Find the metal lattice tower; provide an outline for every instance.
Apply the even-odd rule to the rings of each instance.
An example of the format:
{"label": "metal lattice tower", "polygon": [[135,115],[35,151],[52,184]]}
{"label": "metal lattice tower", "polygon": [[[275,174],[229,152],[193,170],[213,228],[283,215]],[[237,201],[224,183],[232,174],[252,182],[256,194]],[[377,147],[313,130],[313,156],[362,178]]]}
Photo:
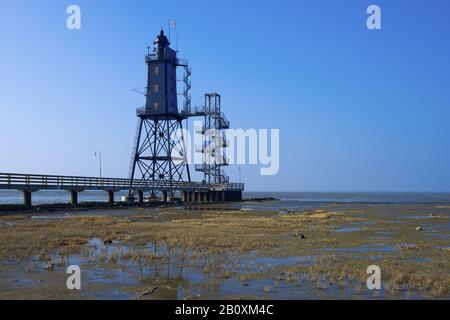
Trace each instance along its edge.
{"label": "metal lattice tower", "polygon": [[[163,190],[173,196],[174,192],[172,187],[174,182],[191,181],[189,169],[186,158],[185,145],[182,129],[182,121],[187,118],[190,112],[190,79],[190,70],[186,62],[178,59],[176,51],[170,48],[170,43],[162,30],[154,42],[154,53],[146,55],[146,63],[148,67],[148,75],[146,93],[146,105],[137,109],[138,122],[129,175],[132,185],[139,187],[146,186],[151,195],[156,195],[159,191]],[[183,92],[184,100],[183,111],[178,113],[176,68],[181,66],[185,69],[183,81],[185,85]],[[130,190],[130,196],[134,195]]]}
{"label": "metal lattice tower", "polygon": [[207,183],[217,184],[228,183],[229,179],[222,167],[228,165],[226,155],[225,149],[228,145],[225,132],[224,130],[229,128],[230,124],[221,110],[221,96],[216,93],[205,94],[205,105],[195,111],[204,115],[204,123],[202,127],[197,129],[197,133],[202,133],[202,146],[196,146],[196,151],[202,153],[203,163],[195,167],[197,171],[204,173],[204,181]]}

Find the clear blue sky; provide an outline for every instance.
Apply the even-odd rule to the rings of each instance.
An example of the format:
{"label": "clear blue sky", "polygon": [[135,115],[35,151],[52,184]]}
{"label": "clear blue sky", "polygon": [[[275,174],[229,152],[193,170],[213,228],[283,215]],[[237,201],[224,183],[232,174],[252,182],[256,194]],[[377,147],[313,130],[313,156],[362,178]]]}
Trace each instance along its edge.
{"label": "clear blue sky", "polygon": [[[450,1],[317,0],[297,1],[125,1],[74,0],[32,1],[2,0],[0,14],[0,172],[8,172],[97,175],[97,161],[92,154],[97,147],[103,150],[104,176],[127,176],[136,123],[135,108],[144,104],[143,98],[129,89],[145,86],[146,74],[144,54],[162,25],[166,28],[169,17],[177,22],[180,55],[189,59],[192,68],[193,102],[198,102],[204,92],[216,91],[222,94],[223,106],[234,128],[279,128],[281,137],[280,172],[274,176],[260,176],[258,167],[242,166],[242,177],[251,191],[450,191]],[[378,4],[382,11],[382,31],[369,31],[366,27],[366,9],[369,4]],[[66,30],[66,6],[78,4],[82,11],[82,31]],[[230,176],[237,181],[237,168],[229,168]]]}

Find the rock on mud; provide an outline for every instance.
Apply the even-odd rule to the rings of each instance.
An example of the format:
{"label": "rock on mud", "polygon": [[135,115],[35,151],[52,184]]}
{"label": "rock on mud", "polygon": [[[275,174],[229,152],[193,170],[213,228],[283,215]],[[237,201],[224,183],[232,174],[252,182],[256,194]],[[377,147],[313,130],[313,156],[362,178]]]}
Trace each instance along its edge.
{"label": "rock on mud", "polygon": [[153,293],[160,288],[156,286],[152,287],[150,287],[145,290],[141,293],[141,296],[145,296],[149,295]]}
{"label": "rock on mud", "polygon": [[55,266],[53,263],[47,263],[45,267],[43,268],[48,271],[53,271]]}
{"label": "rock on mud", "polygon": [[113,240],[109,238],[107,238],[102,241],[104,245],[111,244],[113,243]]}

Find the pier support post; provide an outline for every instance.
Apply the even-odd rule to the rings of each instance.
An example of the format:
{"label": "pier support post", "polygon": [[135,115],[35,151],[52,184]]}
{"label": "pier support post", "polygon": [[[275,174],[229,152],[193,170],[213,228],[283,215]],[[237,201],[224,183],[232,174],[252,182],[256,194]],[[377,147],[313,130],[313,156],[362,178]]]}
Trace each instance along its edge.
{"label": "pier support post", "polygon": [[181,191],[181,200],[184,204],[186,201],[186,196],[185,191]]}
{"label": "pier support post", "polygon": [[220,191],[219,194],[219,198],[220,200],[218,201],[222,202],[225,202],[225,193],[224,191]]}
{"label": "pier support post", "polygon": [[208,193],[207,192],[203,192],[202,195],[203,199],[202,200],[203,203],[206,203],[208,201],[207,198]]}
{"label": "pier support post", "polygon": [[73,205],[77,205],[78,201],[78,191],[76,190],[70,190],[71,198],[71,204]]}
{"label": "pier support post", "polygon": [[106,192],[108,192],[108,203],[110,204],[114,204],[114,191],[110,190]]}
{"label": "pier support post", "polygon": [[168,195],[167,191],[163,191],[163,202],[166,203],[168,202]]}
{"label": "pier support post", "polygon": [[143,204],[144,200],[143,190],[142,192],[142,190],[138,190],[137,193],[138,197],[137,202],[138,200],[138,204]]}
{"label": "pier support post", "polygon": [[32,191],[28,190],[21,190],[23,194],[24,206],[28,208],[31,208],[32,206]]}
{"label": "pier support post", "polygon": [[212,193],[210,190],[207,194],[208,194],[208,202],[211,203],[213,202],[213,198]]}

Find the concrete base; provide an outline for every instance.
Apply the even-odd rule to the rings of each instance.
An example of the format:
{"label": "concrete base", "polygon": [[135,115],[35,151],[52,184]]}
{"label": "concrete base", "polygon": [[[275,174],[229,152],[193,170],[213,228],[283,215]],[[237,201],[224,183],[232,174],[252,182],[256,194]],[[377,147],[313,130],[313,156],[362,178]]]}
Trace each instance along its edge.
{"label": "concrete base", "polygon": [[76,205],[78,202],[78,191],[76,190],[70,190],[71,198],[71,203],[72,205]]}
{"label": "concrete base", "polygon": [[138,198],[137,200],[139,204],[143,204],[144,200],[143,191],[138,190],[140,191],[137,192]]}
{"label": "concrete base", "polygon": [[24,206],[28,208],[31,208],[32,206],[32,191],[26,190],[21,190],[23,194]]}
{"label": "concrete base", "polygon": [[226,191],[225,194],[225,200],[223,201],[230,202],[237,202],[242,201],[242,191]]}
{"label": "concrete base", "polygon": [[108,192],[108,203],[110,204],[114,204],[114,191],[110,190],[106,192]]}
{"label": "concrete base", "polygon": [[207,203],[228,202],[237,202],[242,201],[242,191],[214,191],[204,192],[186,191],[182,191],[181,194],[182,194],[181,198],[184,203]]}

